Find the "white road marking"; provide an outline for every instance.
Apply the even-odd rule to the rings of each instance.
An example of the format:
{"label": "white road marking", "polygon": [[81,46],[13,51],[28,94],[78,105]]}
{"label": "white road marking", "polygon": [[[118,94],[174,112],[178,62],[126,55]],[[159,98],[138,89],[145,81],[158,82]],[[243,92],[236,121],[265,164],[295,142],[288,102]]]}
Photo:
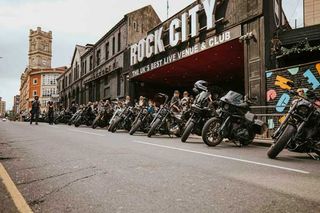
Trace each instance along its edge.
{"label": "white road marking", "polygon": [[78,130],[71,129],[68,131],[77,132],[83,133],[87,134],[99,136],[103,136],[103,137],[107,135],[95,133],[89,132]]}
{"label": "white road marking", "polygon": [[197,154],[214,157],[219,158],[236,161],[245,163],[257,165],[262,166],[279,169],[289,171],[305,174],[310,174],[310,172],[302,170],[285,167],[269,164],[253,161],[237,158],[220,155],[203,152],[186,149],[174,147],[163,145],[156,144],[142,141],[134,140],[135,143],[138,143],[153,146],[169,149],[175,150],[192,153]]}

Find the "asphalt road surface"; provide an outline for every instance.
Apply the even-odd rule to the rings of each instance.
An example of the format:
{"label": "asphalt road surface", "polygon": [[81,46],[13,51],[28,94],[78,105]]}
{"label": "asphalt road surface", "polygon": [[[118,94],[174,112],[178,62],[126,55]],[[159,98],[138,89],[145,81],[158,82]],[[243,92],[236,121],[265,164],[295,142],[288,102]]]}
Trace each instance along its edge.
{"label": "asphalt road surface", "polygon": [[209,148],[197,138],[191,138],[188,143],[181,143],[179,139],[166,136],[158,136],[151,139],[142,134],[135,136],[131,136],[124,132],[110,133],[105,130],[95,130],[85,127],[76,128],[63,125],[51,126],[44,124],[30,126],[26,123],[0,122],[0,151],[1,161],[22,194],[32,209],[36,212],[155,212],[295,212],[320,212],[320,177],[319,162],[304,154],[297,154],[283,151],[278,160],[272,160],[265,157],[267,148],[253,145],[245,148],[239,148],[231,144],[226,143],[214,148]]}

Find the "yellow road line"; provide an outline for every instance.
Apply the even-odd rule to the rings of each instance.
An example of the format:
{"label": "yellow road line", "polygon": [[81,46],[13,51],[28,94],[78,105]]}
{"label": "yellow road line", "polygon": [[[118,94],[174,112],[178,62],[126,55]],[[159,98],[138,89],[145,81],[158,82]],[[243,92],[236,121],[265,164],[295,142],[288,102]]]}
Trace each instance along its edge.
{"label": "yellow road line", "polygon": [[32,213],[32,211],[31,209],[19,191],[7,172],[3,165],[0,162],[0,177],[11,197],[15,205],[19,211],[19,212],[24,213]]}

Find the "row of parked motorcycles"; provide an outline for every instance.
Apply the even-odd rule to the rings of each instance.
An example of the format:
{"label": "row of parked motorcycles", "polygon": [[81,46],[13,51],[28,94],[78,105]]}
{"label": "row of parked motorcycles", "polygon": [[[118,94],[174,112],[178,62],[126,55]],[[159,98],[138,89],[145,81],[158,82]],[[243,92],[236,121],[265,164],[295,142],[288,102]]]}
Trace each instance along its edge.
{"label": "row of parked motorcycles", "polygon": [[[174,103],[169,100],[169,96],[163,93],[159,93],[155,96],[163,100],[157,112],[152,107],[144,105],[135,106],[115,107],[109,106],[102,107],[96,112],[89,106],[80,108],[77,112],[73,114],[66,112],[62,112],[56,119],[56,123],[62,122],[70,125],[74,124],[77,127],[84,125],[103,128],[108,127],[108,131],[113,133],[119,130],[124,130],[128,131],[130,135],[140,132],[146,133],[149,138],[159,134],[180,137],[182,142],[186,142],[191,134],[194,134],[202,137],[203,142],[209,146],[216,146],[226,140],[230,141],[239,146],[245,146],[251,144],[257,134],[261,135],[265,133],[267,129],[266,124],[250,111],[250,107],[257,99],[251,98],[230,90],[226,95],[212,102],[211,94],[208,89],[208,82],[201,80],[195,83],[192,91],[197,95],[189,107],[183,107],[182,111],[178,113],[173,110]],[[320,114],[316,96],[312,91],[307,92],[306,96],[299,95],[291,89],[290,93],[296,97],[285,119],[273,135],[274,143],[267,152],[269,158],[276,158],[279,153],[285,148],[295,152],[306,153],[316,159],[320,156],[320,136],[319,132],[320,122]]]}

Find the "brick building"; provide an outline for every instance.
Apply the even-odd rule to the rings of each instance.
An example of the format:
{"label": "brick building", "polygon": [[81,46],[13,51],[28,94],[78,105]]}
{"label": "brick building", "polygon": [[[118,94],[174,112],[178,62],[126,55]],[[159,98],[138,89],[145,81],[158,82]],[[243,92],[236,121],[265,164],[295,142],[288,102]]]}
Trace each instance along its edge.
{"label": "brick building", "polygon": [[6,112],[6,101],[2,100],[2,97],[0,97],[0,117],[4,117]]}
{"label": "brick building", "polygon": [[29,37],[29,55],[28,65],[22,74],[20,80],[20,95],[19,112],[24,113],[28,113],[31,107],[31,103],[35,96],[39,96],[39,98],[41,105],[41,112],[45,111],[46,109],[47,102],[52,100],[52,97],[58,94],[57,89],[57,83],[56,78],[66,71],[66,67],[62,67],[54,68],[51,67],[52,53],[52,32],[50,31],[48,32],[42,31],[40,27],[35,30],[30,30]]}

